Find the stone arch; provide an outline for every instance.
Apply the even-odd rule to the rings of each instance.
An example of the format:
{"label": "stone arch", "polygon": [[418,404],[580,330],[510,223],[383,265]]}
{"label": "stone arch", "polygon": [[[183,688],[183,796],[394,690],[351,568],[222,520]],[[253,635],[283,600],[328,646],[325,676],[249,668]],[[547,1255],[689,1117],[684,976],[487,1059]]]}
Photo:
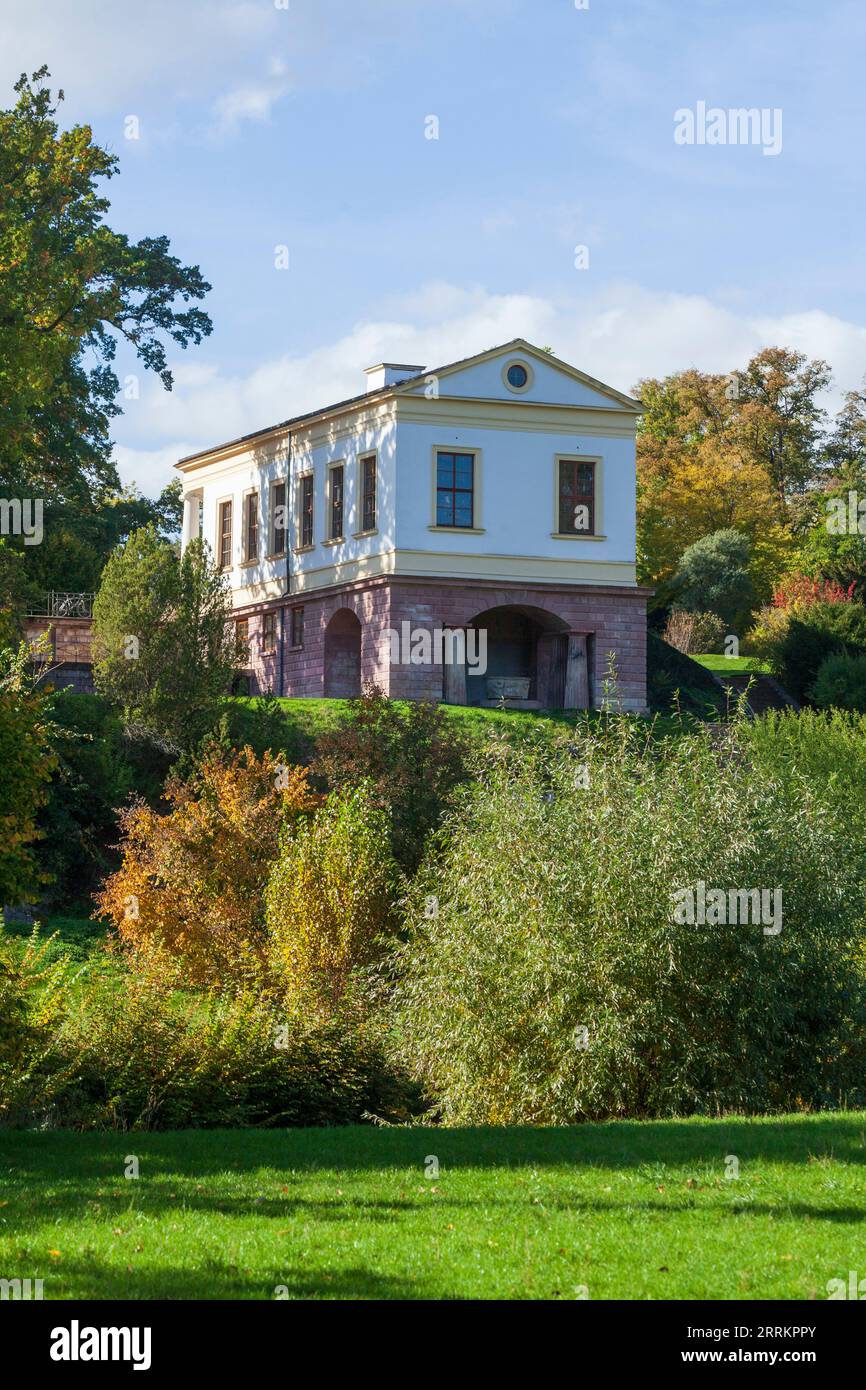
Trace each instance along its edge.
{"label": "stone arch", "polygon": [[586,638],[571,634],[568,623],[554,612],[535,604],[497,604],[476,614],[466,626],[486,633],[487,670],[482,677],[467,670],[466,690],[468,702],[474,705],[496,697],[499,685],[489,686],[487,682],[518,682],[509,688],[523,692],[512,697],[512,701],[547,708],[563,707],[574,702],[590,704]]}
{"label": "stone arch", "polygon": [[341,608],[336,611],[327,624],[324,635],[324,696],[334,698],[352,698],[361,695],[361,644],[362,626],[356,614],[348,608]]}

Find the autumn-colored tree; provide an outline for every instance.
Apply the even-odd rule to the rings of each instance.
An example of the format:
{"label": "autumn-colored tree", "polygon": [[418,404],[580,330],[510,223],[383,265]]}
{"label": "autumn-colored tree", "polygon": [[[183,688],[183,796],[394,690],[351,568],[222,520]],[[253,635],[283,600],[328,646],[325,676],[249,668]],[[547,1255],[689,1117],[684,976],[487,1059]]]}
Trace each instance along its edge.
{"label": "autumn-colored tree", "polygon": [[638,432],[638,563],[640,580],[658,587],[663,598],[683,551],[703,536],[732,528],[747,534],[753,542],[752,578],[758,597],[766,600],[796,551],[797,500],[818,474],[823,416],[818,400],[829,379],[828,365],[788,349],[769,347],[752,358],[744,371],[721,375],[687,369],[663,380],[645,379],[635,389],[647,407]]}
{"label": "autumn-colored tree", "polygon": [[319,799],[309,788],[305,770],[287,766],[271,751],[258,758],[249,747],[236,754],[215,746],[205,753],[190,779],[170,778],[164,794],[170,810],[162,815],[139,800],[120,812],[122,863],[97,897],[99,911],[115,925],[124,943],[136,952],[165,951],[183,959],[190,983],[212,983],[244,977],[261,968],[267,954],[263,896],[272,865],[277,857],[281,828],[314,809]]}
{"label": "autumn-colored tree", "polygon": [[754,457],[743,456],[733,435],[734,404],[726,394],[731,384],[723,375],[710,376],[691,369],[661,381],[643,381],[637,389],[647,409],[638,434],[638,560],[640,581],[659,586],[668,584],[685,549],[704,536],[727,528],[767,535],[784,520],[767,471]]}

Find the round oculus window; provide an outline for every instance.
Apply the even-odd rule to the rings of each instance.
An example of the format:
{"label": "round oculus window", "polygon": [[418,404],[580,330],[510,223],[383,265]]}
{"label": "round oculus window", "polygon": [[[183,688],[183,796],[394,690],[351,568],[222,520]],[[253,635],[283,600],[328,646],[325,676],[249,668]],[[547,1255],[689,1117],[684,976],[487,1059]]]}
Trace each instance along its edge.
{"label": "round oculus window", "polygon": [[513,363],[508,367],[506,375],[508,384],[513,388],[517,390],[523,389],[528,383],[528,372],[526,367],[520,363]]}

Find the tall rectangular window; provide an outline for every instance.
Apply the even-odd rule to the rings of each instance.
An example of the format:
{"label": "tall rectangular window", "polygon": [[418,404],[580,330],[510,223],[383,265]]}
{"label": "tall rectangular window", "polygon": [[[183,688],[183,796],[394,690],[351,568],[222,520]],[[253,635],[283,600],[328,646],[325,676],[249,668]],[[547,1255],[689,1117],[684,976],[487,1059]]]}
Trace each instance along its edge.
{"label": "tall rectangular window", "polygon": [[377,523],[377,501],[376,497],[377,481],[377,464],[376,455],[361,459],[361,479],[362,501],[361,530],[365,532],[375,530]]}
{"label": "tall rectangular window", "polygon": [[313,517],[314,479],[312,473],[302,477],[300,484],[300,519],[299,530],[302,548],[313,545]]}
{"label": "tall rectangular window", "polygon": [[203,496],[199,496],[197,503],[197,526],[196,533],[199,538],[203,540],[204,534],[204,505]]}
{"label": "tall rectangular window", "polygon": [[470,453],[457,453],[438,451],[437,457],[436,524],[440,526],[471,528],[474,524],[474,456]]}
{"label": "tall rectangular window", "polygon": [[286,531],[287,527],[286,504],[286,482],[274,483],[271,496],[272,502],[272,522],[271,553],[276,556],[284,554],[286,549]]}
{"label": "tall rectangular window", "polygon": [[304,608],[302,607],[295,607],[291,609],[291,622],[290,645],[293,647],[303,647],[304,639]]}
{"label": "tall rectangular window", "polygon": [[236,658],[239,665],[246,666],[249,661],[249,620],[245,618],[236,620],[235,634],[236,638]]}
{"label": "tall rectangular window", "polygon": [[226,501],[219,504],[219,521],[218,536],[220,569],[225,570],[231,568],[232,558],[232,501]]}
{"label": "tall rectangular window", "polygon": [[262,634],[262,651],[266,653],[272,653],[276,648],[276,613],[273,611],[268,611],[263,615]]}
{"label": "tall rectangular window", "polygon": [[329,508],[329,539],[338,540],[343,538],[344,484],[344,465],[336,465],[329,470],[329,487],[330,491]]}
{"label": "tall rectangular window", "polygon": [[244,562],[250,562],[258,559],[258,492],[248,493],[245,499],[244,550]]}
{"label": "tall rectangular window", "polygon": [[560,534],[591,535],[595,533],[595,463],[579,460],[559,459],[558,505],[558,529]]}

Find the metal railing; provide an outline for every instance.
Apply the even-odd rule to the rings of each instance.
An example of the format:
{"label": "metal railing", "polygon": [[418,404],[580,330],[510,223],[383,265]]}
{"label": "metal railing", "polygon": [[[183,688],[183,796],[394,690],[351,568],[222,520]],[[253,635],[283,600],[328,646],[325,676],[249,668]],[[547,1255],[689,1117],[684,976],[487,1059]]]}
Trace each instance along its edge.
{"label": "metal railing", "polygon": [[82,618],[87,619],[92,617],[94,592],[72,592],[50,591],[44,595],[41,601],[31,603],[27,611],[27,616],[34,617],[61,618]]}

